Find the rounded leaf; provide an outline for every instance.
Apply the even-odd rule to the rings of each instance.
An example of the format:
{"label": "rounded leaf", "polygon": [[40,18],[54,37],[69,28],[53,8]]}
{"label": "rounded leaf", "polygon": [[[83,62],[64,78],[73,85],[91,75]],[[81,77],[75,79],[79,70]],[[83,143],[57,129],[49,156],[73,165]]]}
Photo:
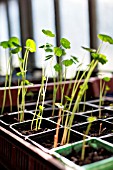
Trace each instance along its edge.
{"label": "rounded leaf", "polygon": [[110,90],[110,87],[107,85],[106,84],[105,90],[108,91]]}
{"label": "rounded leaf", "polygon": [[51,37],[55,37],[55,33],[54,35],[50,30],[44,30],[43,28],[42,32],[47,36]]}
{"label": "rounded leaf", "polygon": [[87,118],[88,123],[89,122],[92,122],[98,119],[94,116],[91,116]]}
{"label": "rounded leaf", "polygon": [[6,49],[7,48],[9,48],[9,44],[8,41],[4,41],[0,43],[0,47],[1,46]]}
{"label": "rounded leaf", "polygon": [[97,53],[91,53],[91,55],[94,59],[98,59],[99,58],[99,54]]}
{"label": "rounded leaf", "polygon": [[56,56],[61,57],[62,55],[62,49],[58,47],[54,47],[54,53]]}
{"label": "rounded leaf", "polygon": [[65,48],[68,49],[72,48],[70,47],[70,43],[66,38],[62,38],[60,41],[61,45]]}
{"label": "rounded leaf", "polygon": [[61,64],[60,66],[58,63],[54,66],[55,71],[58,72],[62,70]]}
{"label": "rounded leaf", "polygon": [[13,54],[16,54],[22,50],[22,48],[21,47],[17,47],[17,48],[11,50],[12,55]]}
{"label": "rounded leaf", "polygon": [[65,59],[67,60],[63,60],[62,63],[65,67],[71,66],[73,64],[73,60],[71,59]]}
{"label": "rounded leaf", "polygon": [[95,53],[96,51],[96,49],[87,48],[82,46],[83,50],[84,48],[85,50],[90,52],[91,53]]}
{"label": "rounded leaf", "polygon": [[16,37],[11,37],[8,42],[10,47],[10,48],[14,48],[16,45],[16,48],[18,44],[19,46],[19,42],[20,43],[18,38]]}
{"label": "rounded leaf", "polygon": [[42,113],[45,107],[44,107],[41,105],[39,105],[39,109],[41,113]]}
{"label": "rounded leaf", "polygon": [[110,81],[110,77],[105,77],[102,79],[106,82],[109,82]]}
{"label": "rounded leaf", "polygon": [[53,56],[54,55],[49,55],[45,57],[45,60],[48,60],[52,58]]}
{"label": "rounded leaf", "polygon": [[36,52],[36,45],[35,41],[31,39],[27,39],[26,44],[26,48],[31,52]]}
{"label": "rounded leaf", "polygon": [[98,38],[104,42],[109,42],[107,43],[113,44],[113,40],[110,36],[103,34],[98,34]]}
{"label": "rounded leaf", "polygon": [[79,62],[77,57],[73,56],[71,56],[72,59],[75,64],[77,63],[75,62]]}
{"label": "rounded leaf", "polygon": [[99,61],[102,65],[107,63],[107,61],[108,61],[106,56],[102,54],[99,54],[99,60],[98,58]]}

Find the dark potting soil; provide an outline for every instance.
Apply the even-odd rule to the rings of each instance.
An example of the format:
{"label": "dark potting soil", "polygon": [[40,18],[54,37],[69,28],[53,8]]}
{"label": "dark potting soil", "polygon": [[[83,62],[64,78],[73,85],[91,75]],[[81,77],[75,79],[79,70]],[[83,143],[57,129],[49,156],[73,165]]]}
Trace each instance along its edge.
{"label": "dark potting soil", "polygon": [[[103,107],[112,105],[113,104],[113,100],[102,100],[101,104],[101,108],[103,105]],[[90,103],[98,106],[99,108],[99,101],[95,101],[93,102],[94,101],[90,102]]]}
{"label": "dark potting soil", "polygon": [[[11,128],[25,136],[34,134],[43,132],[47,131],[51,129],[55,129],[56,128],[56,124],[48,120],[42,119],[40,123],[40,119],[39,120],[37,124],[37,129],[36,126],[36,120],[37,122],[36,118],[33,122],[33,126],[32,123],[31,119],[30,121],[28,121],[24,122],[15,124],[13,124]],[[31,124],[32,126],[32,130],[31,128]],[[40,124],[40,127],[38,127],[39,125]]]}
{"label": "dark potting soil", "polygon": [[[54,148],[54,136],[56,135],[56,131],[55,129],[51,131],[48,131],[48,132],[38,135],[33,135],[27,138],[31,139],[29,140],[32,141],[39,144],[48,149],[50,149]],[[83,139],[83,135],[72,131],[70,131],[70,138],[69,143],[73,143],[79,141]],[[64,130],[64,128],[60,128],[59,131],[58,136],[58,140],[57,147],[60,146],[61,146],[61,141],[63,136]]]}
{"label": "dark potting soil", "polygon": [[113,153],[110,152],[103,148],[95,149],[88,145],[87,144],[85,151],[85,155],[84,160],[81,160],[81,150],[78,152],[77,152],[74,150],[72,150],[72,152],[66,156],[65,157],[75,163],[81,166],[84,165],[89,164],[105,159],[113,156]]}
{"label": "dark potting soil", "polygon": [[23,130],[20,128],[17,130],[23,135],[27,135],[25,136],[30,135],[43,132],[46,131],[50,130],[46,128],[43,128],[45,129],[41,128],[37,130],[36,129],[30,130]]}
{"label": "dark potting soil", "polygon": [[[81,115],[75,114],[72,125],[80,124],[86,122],[87,122],[87,117],[83,115]],[[67,116],[65,115],[63,116],[61,116],[61,125],[65,125],[65,123]],[[57,123],[59,117],[58,116],[50,118],[50,120],[51,120]],[[70,120],[70,116],[71,116],[70,114],[68,119]],[[68,122],[69,122],[69,121],[68,120]]]}
{"label": "dark potting soil", "polygon": [[[0,119],[1,120],[7,124],[12,125],[10,124],[17,123],[19,122],[18,116],[18,113],[6,114],[8,113],[4,114],[4,116],[1,116]],[[25,113],[24,116],[24,121],[29,120],[33,118],[33,114],[29,113]]]}
{"label": "dark potting soil", "polygon": [[93,126],[90,130],[90,131],[88,135],[92,137],[98,137],[112,133],[111,129],[107,129],[106,127],[103,128],[99,134],[99,130],[94,128]]}
{"label": "dark potting soil", "polygon": [[[112,129],[113,131],[113,124],[103,121],[99,120],[97,121],[95,121],[93,122],[89,131],[88,136],[94,137],[98,137],[106,135],[113,133]],[[88,123],[86,124],[82,124],[78,126],[73,126],[72,129],[82,133],[85,134],[87,129]]]}
{"label": "dark potting soil", "polygon": [[99,118],[99,114],[100,111],[100,115],[101,117],[100,118],[103,119],[110,118],[108,117],[113,117],[113,111],[108,110],[110,111],[106,110],[101,110],[99,111],[100,110],[91,112],[87,113],[84,113],[85,116],[97,116],[95,117]]}

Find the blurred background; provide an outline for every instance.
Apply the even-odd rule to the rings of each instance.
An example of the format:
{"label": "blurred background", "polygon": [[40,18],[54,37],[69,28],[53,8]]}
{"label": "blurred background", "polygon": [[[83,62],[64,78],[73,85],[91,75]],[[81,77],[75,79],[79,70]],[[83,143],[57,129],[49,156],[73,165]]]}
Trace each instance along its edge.
{"label": "blurred background", "polygon": [[[0,41],[7,41],[10,37],[15,36],[19,38],[21,43],[24,48],[25,42],[27,38],[31,38],[35,40],[37,47],[37,52],[29,55],[28,70],[28,79],[40,79],[43,59],[43,51],[38,48],[39,46],[44,44],[47,41],[42,33],[42,29],[47,29],[52,31],[57,36],[53,39],[47,40],[58,47],[59,45],[60,38],[67,38],[71,43],[71,49],[69,54],[76,56],[82,64],[81,71],[84,70],[91,60],[91,56],[80,47],[83,46],[93,48],[97,48],[99,44],[99,41],[97,37],[98,34],[106,34],[113,37],[113,26],[112,22],[113,18],[113,0],[0,0]],[[98,65],[93,76],[97,76],[100,71],[106,72],[108,74],[112,75],[113,71],[113,46],[109,45],[108,47],[103,47],[103,53],[108,57],[108,62],[105,66]],[[0,81],[4,81],[4,78],[6,74],[8,58],[8,52],[0,47]],[[19,65],[17,56],[12,58],[12,65],[14,69],[13,74],[13,78],[16,78],[16,73],[18,70]],[[71,78],[75,76],[77,71],[77,66],[72,66],[68,71],[67,78]],[[51,69],[48,73],[50,77],[52,76]],[[23,57],[24,52],[19,56]],[[68,58],[68,54],[64,57]]]}

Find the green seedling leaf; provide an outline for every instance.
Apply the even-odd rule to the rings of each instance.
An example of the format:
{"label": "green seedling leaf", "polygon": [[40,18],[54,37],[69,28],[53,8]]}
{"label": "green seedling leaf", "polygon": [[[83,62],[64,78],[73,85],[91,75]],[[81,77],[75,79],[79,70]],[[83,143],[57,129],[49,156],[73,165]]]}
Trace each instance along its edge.
{"label": "green seedling leaf", "polygon": [[102,79],[106,82],[109,82],[110,81],[110,77],[105,77]]}
{"label": "green seedling leaf", "polygon": [[28,96],[32,96],[30,97],[34,96],[34,93],[30,91],[25,95]]}
{"label": "green seedling leaf", "polygon": [[65,49],[62,49],[62,56],[66,55],[66,53]]}
{"label": "green seedling leaf", "polygon": [[56,72],[60,72],[62,69],[61,65],[57,63],[58,64],[54,65],[54,68]]}
{"label": "green seedling leaf", "polygon": [[98,119],[94,116],[91,116],[87,118],[87,121],[91,123],[92,122]]}
{"label": "green seedling leaf", "polygon": [[70,57],[72,58],[74,63],[76,64],[76,62],[79,62],[77,57],[73,56]]}
{"label": "green seedling leaf", "polygon": [[26,85],[30,85],[34,83],[29,82],[28,80],[24,80],[24,82]]}
{"label": "green seedling leaf", "polygon": [[108,61],[106,56],[102,54],[99,54],[99,60],[98,58],[99,62],[103,65],[104,63],[105,65],[107,61]]}
{"label": "green seedling leaf", "polygon": [[49,47],[53,47],[53,45],[48,43],[46,43],[46,47],[49,48]]}
{"label": "green seedling leaf", "polygon": [[96,143],[88,142],[89,146],[90,146],[95,149],[98,149],[98,145]]}
{"label": "green seedling leaf", "polygon": [[96,51],[96,49],[87,48],[82,46],[83,50],[84,48],[85,50],[90,52],[91,53],[95,53]]}
{"label": "green seedling leaf", "polygon": [[1,46],[6,49],[7,48],[9,48],[9,44],[8,41],[4,41],[0,43],[0,47]]}
{"label": "green seedling leaf", "polygon": [[110,88],[107,84],[105,87],[106,92],[107,91],[111,90],[110,89]]}
{"label": "green seedling leaf", "polygon": [[86,89],[88,89],[88,85],[86,83],[85,87],[83,83],[81,86],[80,84],[80,89],[88,90]]}
{"label": "green seedling leaf", "polygon": [[91,53],[92,57],[96,60],[97,60],[102,64],[106,64],[107,60],[108,61],[106,56],[102,54],[95,53]]}
{"label": "green seedling leaf", "polygon": [[42,105],[39,105],[39,109],[41,113],[43,112],[44,108]]}
{"label": "green seedling leaf", "polygon": [[46,48],[45,51],[48,52],[52,52],[54,51],[50,48]]}
{"label": "green seedling leaf", "polygon": [[44,30],[43,28],[42,32],[47,36],[51,37],[55,37],[55,33],[54,35],[50,30]]}
{"label": "green seedling leaf", "polygon": [[62,38],[60,41],[61,45],[65,48],[68,49],[72,48],[70,47],[70,43],[66,38]]}
{"label": "green seedling leaf", "polygon": [[16,47],[22,47],[20,45],[14,42],[11,43]]}
{"label": "green seedling leaf", "polygon": [[31,39],[27,39],[26,44],[26,48],[31,52],[36,52],[36,45],[35,41]]}
{"label": "green seedling leaf", "polygon": [[61,57],[62,55],[62,49],[58,47],[54,47],[54,53],[56,56]]}
{"label": "green seedling leaf", "polygon": [[18,43],[19,46],[19,42],[20,43],[18,38],[16,37],[11,37],[8,42],[10,47],[10,48],[14,48],[16,43],[16,47]]}
{"label": "green seedling leaf", "polygon": [[12,55],[13,54],[16,54],[22,50],[22,48],[21,47],[17,47],[17,48],[11,50]]}
{"label": "green seedling leaf", "polygon": [[22,76],[22,72],[19,72],[15,74],[19,77],[20,76]]}
{"label": "green seedling leaf", "polygon": [[99,54],[97,53],[91,53],[91,56],[95,59],[97,60],[99,58]]}
{"label": "green seedling leaf", "polygon": [[43,46],[39,46],[39,48],[45,48],[45,45],[41,45]]}
{"label": "green seedling leaf", "polygon": [[48,48],[53,47],[53,45],[48,43],[46,43],[46,45],[39,46],[39,48],[46,48],[44,47]]}
{"label": "green seedling leaf", "polygon": [[67,101],[71,101],[71,98],[67,96],[64,96]]}
{"label": "green seedling leaf", "polygon": [[71,59],[66,59],[68,60],[63,60],[62,63],[65,67],[71,66],[73,64],[73,60]]}
{"label": "green seedling leaf", "polygon": [[44,60],[48,60],[53,57],[53,55],[49,55],[45,57],[46,59]]}
{"label": "green seedling leaf", "polygon": [[110,36],[103,34],[98,34],[98,36],[97,34],[98,38],[104,42],[109,42],[107,43],[113,44],[113,40]]}
{"label": "green seedling leaf", "polygon": [[25,60],[20,57],[18,57],[20,63],[23,63],[24,61]]}
{"label": "green seedling leaf", "polygon": [[42,78],[44,82],[46,79],[46,77],[44,76]]}

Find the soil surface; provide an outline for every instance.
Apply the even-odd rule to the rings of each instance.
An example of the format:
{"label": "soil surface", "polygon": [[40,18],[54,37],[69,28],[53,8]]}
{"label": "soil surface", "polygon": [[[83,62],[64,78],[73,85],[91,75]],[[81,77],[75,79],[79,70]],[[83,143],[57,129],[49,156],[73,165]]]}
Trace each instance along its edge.
{"label": "soil surface", "polygon": [[89,146],[87,146],[85,152],[85,156],[84,160],[81,160],[81,151],[80,151],[77,153],[74,149],[69,155],[65,156],[67,158],[73,162],[81,166],[84,165],[89,164],[105,159],[110,157],[113,156],[113,153],[110,152],[103,148],[95,149]]}

